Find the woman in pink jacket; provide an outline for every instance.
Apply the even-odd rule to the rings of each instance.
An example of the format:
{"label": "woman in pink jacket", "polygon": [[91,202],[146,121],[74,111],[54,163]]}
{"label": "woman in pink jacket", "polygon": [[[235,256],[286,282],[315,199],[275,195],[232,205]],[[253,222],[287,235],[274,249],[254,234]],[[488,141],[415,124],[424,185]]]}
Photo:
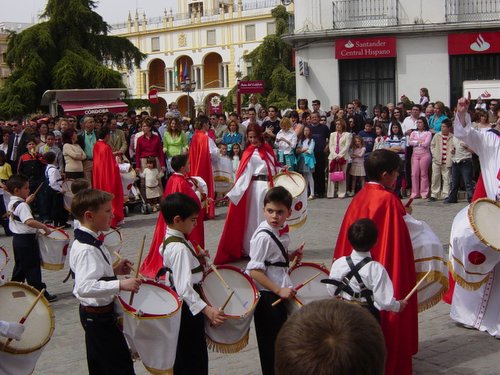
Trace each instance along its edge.
{"label": "woman in pink jacket", "polygon": [[431,161],[430,145],[432,138],[426,118],[420,117],[416,122],[417,130],[412,132],[409,138],[409,145],[414,147],[411,161],[412,175],[412,191],[411,198],[426,198],[429,193],[429,177],[428,172]]}

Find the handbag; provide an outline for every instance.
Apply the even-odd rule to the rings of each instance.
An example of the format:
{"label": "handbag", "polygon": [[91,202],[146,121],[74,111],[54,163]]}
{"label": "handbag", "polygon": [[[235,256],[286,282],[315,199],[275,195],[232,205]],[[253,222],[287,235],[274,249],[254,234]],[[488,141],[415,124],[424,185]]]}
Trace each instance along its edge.
{"label": "handbag", "polygon": [[329,177],[330,181],[335,182],[340,182],[345,180],[345,174],[343,170],[341,168],[340,163],[333,161],[333,160],[331,161],[336,163],[333,164],[335,164],[334,171],[329,173]]}

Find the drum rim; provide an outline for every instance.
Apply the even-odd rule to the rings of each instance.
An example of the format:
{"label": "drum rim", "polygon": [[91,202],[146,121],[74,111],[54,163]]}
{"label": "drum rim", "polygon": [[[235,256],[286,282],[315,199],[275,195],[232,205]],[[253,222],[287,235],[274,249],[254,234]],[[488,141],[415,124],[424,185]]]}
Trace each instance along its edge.
{"label": "drum rim", "polygon": [[[217,270],[224,269],[230,269],[238,272],[244,276],[250,283],[252,287],[254,296],[254,302],[245,314],[241,315],[237,315],[225,314],[225,317],[229,319],[242,319],[246,317],[253,312],[260,298],[260,294],[255,283],[251,277],[247,274],[241,268],[227,264],[223,265],[216,265]],[[210,268],[206,273],[205,271],[203,278],[201,282],[201,289],[202,299],[208,304],[213,307],[207,300],[208,300],[204,292],[203,286],[206,276],[214,271]]]}
{"label": "drum rim", "polygon": [[479,203],[483,203],[485,202],[493,204],[500,208],[500,203],[488,198],[481,198],[471,203],[468,209],[468,218],[475,235],[483,244],[491,248],[496,251],[500,251],[500,247],[495,246],[487,241],[482,235],[480,231],[478,226],[477,226],[473,216],[475,206]]}
{"label": "drum rim", "polygon": [[10,259],[8,251],[2,246],[0,246],[0,250],[5,254],[5,263],[2,265],[0,265],[0,275],[6,269],[8,262],[9,264]]}
{"label": "drum rim", "polygon": [[123,299],[119,294],[118,296],[118,300],[124,312],[128,314],[133,316],[138,319],[156,319],[169,318],[177,314],[182,307],[183,301],[175,291],[171,288],[161,283],[156,282],[152,280],[146,280],[143,280],[143,284],[153,285],[161,288],[165,290],[175,297],[177,304],[177,308],[173,311],[167,314],[158,314],[144,313],[140,316],[136,314],[137,310],[135,309],[126,302]]}
{"label": "drum rim", "polygon": [[[275,178],[276,179],[282,175],[290,175],[294,174],[301,177],[303,179],[305,178],[299,173],[292,171],[288,171],[287,173],[283,172],[278,173],[273,176],[273,182],[275,182]],[[304,187],[301,192],[293,198],[298,197],[303,194],[306,188],[307,188],[307,184],[304,184]]]}
{"label": "drum rim", "polygon": [[106,232],[108,232],[109,233],[104,233],[104,237],[106,238],[108,234],[115,233],[117,233],[119,235],[120,241],[120,246],[123,242],[123,237],[121,232],[118,227],[111,227],[110,225],[110,230]]}
{"label": "drum rim", "polygon": [[[23,349],[15,348],[9,345],[6,349],[3,344],[0,347],[0,352],[4,352],[12,354],[29,354],[34,352],[44,347],[50,340],[52,336],[55,329],[55,317],[54,312],[50,304],[43,295],[37,303],[43,303],[47,309],[49,313],[50,323],[50,327],[48,336],[40,343],[29,349]],[[41,292],[30,285],[14,281],[10,281],[6,283],[1,287],[10,286],[16,286],[27,290],[31,292],[36,296]]]}
{"label": "drum rim", "polygon": [[[302,262],[300,262],[295,265],[294,266],[293,268],[289,269],[289,275],[294,270],[303,266],[310,266],[317,269],[324,271],[328,274],[329,276],[330,272],[324,264],[324,263],[303,262]],[[296,296],[294,296],[293,299],[296,304],[300,307],[304,306],[303,302]]]}
{"label": "drum rim", "polygon": [[63,234],[67,238],[63,239],[49,237],[51,236],[44,233],[42,233],[42,238],[45,237],[55,241],[69,241],[70,239],[70,237],[68,233],[61,228],[58,228],[52,225],[46,224],[46,226],[54,231],[56,231]]}

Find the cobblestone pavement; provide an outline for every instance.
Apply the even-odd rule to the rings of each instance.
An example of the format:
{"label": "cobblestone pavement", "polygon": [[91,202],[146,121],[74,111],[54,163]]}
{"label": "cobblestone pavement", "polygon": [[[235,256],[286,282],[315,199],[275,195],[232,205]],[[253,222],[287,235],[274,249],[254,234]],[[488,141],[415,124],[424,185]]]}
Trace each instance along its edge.
{"label": "cobblestone pavement", "polygon": [[[496,340],[487,334],[457,327],[449,317],[449,306],[441,303],[419,315],[419,352],[414,358],[414,374],[468,374],[487,375],[500,374],[498,360],[500,353],[500,340]],[[50,292],[58,294],[59,299],[52,304],[56,318],[56,325],[54,335],[46,347],[36,367],[35,375],[49,375],[67,374],[78,375],[87,373],[83,330],[79,323],[77,310],[78,304],[71,294],[72,282],[63,284],[62,280],[68,271],[66,267],[63,271],[44,271],[43,276]],[[304,260],[322,262],[329,268],[333,248],[342,218],[350,200],[322,199],[309,201],[309,216],[306,225],[291,234],[292,239],[291,250],[303,241],[306,242]],[[210,374],[227,374],[231,375],[260,374],[260,368],[254,330],[252,326],[249,345],[240,353],[229,355],[210,353]],[[440,201],[432,203],[426,201],[418,200],[413,203],[415,217],[426,221],[435,230],[444,245],[448,243],[451,224],[454,216],[466,203],[444,205]],[[147,246],[151,240],[157,215],[144,215],[135,213],[126,219],[126,223],[123,227],[124,247],[122,251],[128,258],[134,260],[138,251],[143,234],[147,234]],[[205,229],[207,240],[207,248],[214,254],[224,221],[226,208],[218,208],[216,220],[205,222]],[[6,247],[12,256],[10,239],[0,235],[0,245]],[[139,360],[135,365],[138,374],[148,374]],[[13,260],[9,265],[9,273],[13,265]]]}

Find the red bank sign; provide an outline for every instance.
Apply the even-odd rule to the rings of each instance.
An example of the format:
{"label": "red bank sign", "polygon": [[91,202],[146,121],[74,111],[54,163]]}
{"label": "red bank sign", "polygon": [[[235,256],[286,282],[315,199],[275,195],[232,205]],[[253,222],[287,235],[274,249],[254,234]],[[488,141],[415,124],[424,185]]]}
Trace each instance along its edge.
{"label": "red bank sign", "polygon": [[258,93],[261,94],[265,92],[265,88],[264,81],[262,80],[256,80],[254,81],[239,81],[238,86],[239,93],[242,94]]}
{"label": "red bank sign", "polygon": [[361,38],[339,39],[335,40],[335,54],[337,59],[357,59],[380,58],[397,57],[396,42],[396,37],[375,37],[373,38]]}
{"label": "red bank sign", "polygon": [[448,37],[448,51],[450,55],[480,54],[500,53],[500,32],[484,32],[479,32],[473,33],[451,34]]}

